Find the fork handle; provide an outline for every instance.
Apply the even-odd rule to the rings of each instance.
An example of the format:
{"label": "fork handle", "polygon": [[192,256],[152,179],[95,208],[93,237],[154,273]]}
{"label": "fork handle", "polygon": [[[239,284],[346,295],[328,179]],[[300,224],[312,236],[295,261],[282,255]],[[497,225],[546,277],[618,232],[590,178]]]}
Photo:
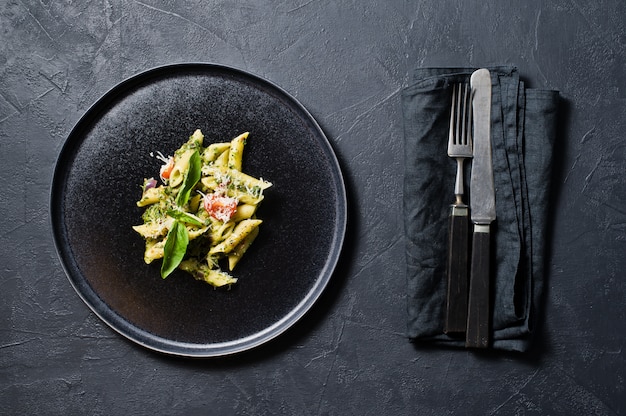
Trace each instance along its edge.
{"label": "fork handle", "polygon": [[473,348],[488,348],[490,340],[490,225],[475,224],[473,233],[468,310],[466,341],[466,347]]}
{"label": "fork handle", "polygon": [[448,257],[447,266],[447,284],[446,315],[444,327],[445,334],[464,333],[466,328],[467,320],[468,278],[468,252],[469,232],[468,209],[467,205],[460,204],[456,204],[451,206],[449,221]]}
{"label": "fork handle", "polygon": [[460,157],[456,158],[457,164],[457,168],[455,182],[455,195],[460,198],[464,193],[464,167],[463,169],[464,162],[464,158]]}

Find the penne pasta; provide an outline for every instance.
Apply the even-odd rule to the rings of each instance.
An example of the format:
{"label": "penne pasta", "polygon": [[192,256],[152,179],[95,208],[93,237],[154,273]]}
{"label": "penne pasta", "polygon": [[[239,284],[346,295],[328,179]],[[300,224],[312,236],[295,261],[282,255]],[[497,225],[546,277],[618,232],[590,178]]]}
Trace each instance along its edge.
{"label": "penne pasta", "polygon": [[206,265],[194,260],[185,260],[178,266],[183,270],[188,272],[193,275],[196,280],[200,280],[210,284],[216,287],[219,287],[232,284],[237,282],[237,279],[217,269],[212,269]]}
{"label": "penne pasta", "polygon": [[228,149],[227,149],[217,157],[217,159],[213,162],[213,166],[219,166],[226,167],[228,164],[228,162],[230,154],[230,150]]}
{"label": "penne pasta", "polygon": [[146,249],[144,255],[144,260],[146,264],[150,264],[152,261],[163,258],[164,254],[164,250],[165,240],[158,241],[154,240],[148,240],[146,244]]}
{"label": "penne pasta", "polygon": [[255,226],[250,232],[228,255],[229,270],[232,271],[248,249],[259,233],[259,228]]}
{"label": "penne pasta", "polygon": [[254,204],[240,204],[231,220],[236,223],[246,219],[250,219],[255,213],[258,205]]}
{"label": "penne pasta", "polygon": [[246,132],[236,137],[231,141],[228,161],[227,168],[232,169],[239,171],[241,170],[242,162],[242,157],[245,143],[249,134],[250,133]]}
{"label": "penne pasta", "polygon": [[169,186],[174,188],[181,184],[184,179],[185,175],[189,168],[189,162],[194,150],[187,150],[179,156],[175,156],[174,160],[175,164],[170,174],[169,181]]}
{"label": "penne pasta", "polygon": [[219,221],[216,221],[211,229],[215,230],[211,232],[211,238],[213,242],[217,243],[222,241],[229,237],[232,233],[235,227],[235,223],[233,222],[222,223],[221,226],[215,223]]}
{"label": "penne pasta", "polygon": [[137,206],[143,207],[154,204],[160,201],[164,196],[164,191],[162,186],[157,188],[149,188],[144,191],[141,198],[137,203]]}
{"label": "penne pasta", "polygon": [[227,142],[228,143],[215,143],[210,145],[206,148],[202,154],[202,158],[204,162],[208,164],[217,160],[219,156],[230,149],[231,144]]}
{"label": "penne pasta", "polygon": [[259,226],[263,222],[260,220],[247,219],[249,220],[244,220],[237,224],[230,235],[219,244],[211,248],[209,254],[223,253],[228,254],[252,232],[252,230]]}
{"label": "penne pasta", "polygon": [[200,129],[196,129],[193,134],[189,137],[189,139],[187,143],[188,147],[193,148],[198,148],[202,146],[203,144],[204,136]]}
{"label": "penne pasta", "polygon": [[192,240],[197,238],[203,235],[208,231],[209,227],[205,227],[199,228],[191,227],[187,227],[188,234],[189,236],[189,240]]}
{"label": "penne pasta", "polygon": [[165,236],[171,227],[173,221],[168,221],[167,219],[161,222],[151,222],[136,226],[131,227],[145,238],[150,239],[157,239]]}
{"label": "penne pasta", "polygon": [[207,175],[212,176],[216,179],[218,183],[224,183],[233,184],[232,186],[244,189],[257,187],[264,190],[272,186],[270,182],[255,178],[240,171],[221,166],[215,166],[209,165],[204,167],[203,168],[203,173]]}

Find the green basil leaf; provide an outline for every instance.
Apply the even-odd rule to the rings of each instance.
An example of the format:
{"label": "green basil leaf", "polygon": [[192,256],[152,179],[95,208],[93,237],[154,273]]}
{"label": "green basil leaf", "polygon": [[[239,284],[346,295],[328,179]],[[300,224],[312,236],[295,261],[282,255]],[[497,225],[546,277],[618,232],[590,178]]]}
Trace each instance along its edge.
{"label": "green basil leaf", "polygon": [[161,270],[161,276],[164,279],[176,269],[183,259],[185,255],[189,241],[189,236],[185,225],[177,221],[175,221],[171,229],[169,230],[164,248],[164,255]]}
{"label": "green basil leaf", "polygon": [[177,220],[186,223],[202,227],[207,226],[201,219],[194,215],[188,213],[179,209],[171,209],[167,211],[167,215],[168,215]]}
{"label": "green basil leaf", "polygon": [[182,188],[177,196],[176,200],[176,204],[182,207],[188,202],[191,192],[200,179],[201,175],[201,165],[202,165],[200,156],[197,150],[191,155],[189,162],[189,167],[186,174]]}

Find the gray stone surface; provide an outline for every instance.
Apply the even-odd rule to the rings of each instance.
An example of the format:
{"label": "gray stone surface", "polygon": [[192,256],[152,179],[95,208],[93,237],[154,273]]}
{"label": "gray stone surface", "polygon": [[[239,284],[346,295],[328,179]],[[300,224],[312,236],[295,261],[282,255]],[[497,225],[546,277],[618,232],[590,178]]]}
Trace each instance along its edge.
{"label": "gray stone surface", "polygon": [[[0,3],[0,181],[4,186],[0,202],[0,414],[67,414],[432,415],[510,415],[515,414],[626,415],[626,357],[623,351],[626,329],[626,177],[625,114],[626,3],[618,0],[579,2],[565,0],[516,2],[406,1],[202,1],[110,0],[57,2],[53,1],[7,0]],[[100,321],[82,302],[68,282],[55,252],[48,213],[49,192],[55,161],[69,132],[89,106],[115,84],[150,67],[180,62],[213,62],[243,69],[277,83],[307,107],[324,129],[341,162],[350,195],[350,222],[345,250],[332,282],[317,305],[289,332],[259,349],[231,358],[188,360],[158,355],[126,340]],[[513,62],[531,87],[559,89],[565,102],[555,172],[556,189],[544,319],[537,345],[526,355],[415,348],[405,337],[406,316],[402,213],[402,131],[399,94],[414,66],[483,66]]]}

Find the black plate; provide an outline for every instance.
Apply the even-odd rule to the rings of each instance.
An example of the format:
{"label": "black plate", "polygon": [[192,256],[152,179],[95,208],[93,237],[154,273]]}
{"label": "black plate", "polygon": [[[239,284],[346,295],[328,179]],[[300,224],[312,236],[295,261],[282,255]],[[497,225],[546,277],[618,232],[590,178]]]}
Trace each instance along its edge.
{"label": "black plate", "polygon": [[[241,70],[211,64],[179,64],[152,69],[133,77],[116,86],[92,106],[72,130],[58,158],[51,191],[51,218],[57,252],[71,283],[81,298],[101,319],[122,335],[150,349],[177,355],[203,357],[225,355],[253,348],[279,335],[296,322],[312,306],[327,284],[338,260],[346,229],[346,194],[339,165],[327,139],[318,125],[304,107],[278,86]],[[130,228],[141,223],[142,210],[136,206],[143,177],[157,176],[160,162],[149,153],[172,154],[197,127],[205,134],[205,144],[229,140],[244,131],[251,131],[244,157],[244,171],[272,182],[274,186],[267,191],[258,216],[264,220],[259,236],[233,273],[240,281],[229,290],[213,288],[178,270],[163,281],[159,274],[160,260],[148,266],[143,261],[144,240]]]}

